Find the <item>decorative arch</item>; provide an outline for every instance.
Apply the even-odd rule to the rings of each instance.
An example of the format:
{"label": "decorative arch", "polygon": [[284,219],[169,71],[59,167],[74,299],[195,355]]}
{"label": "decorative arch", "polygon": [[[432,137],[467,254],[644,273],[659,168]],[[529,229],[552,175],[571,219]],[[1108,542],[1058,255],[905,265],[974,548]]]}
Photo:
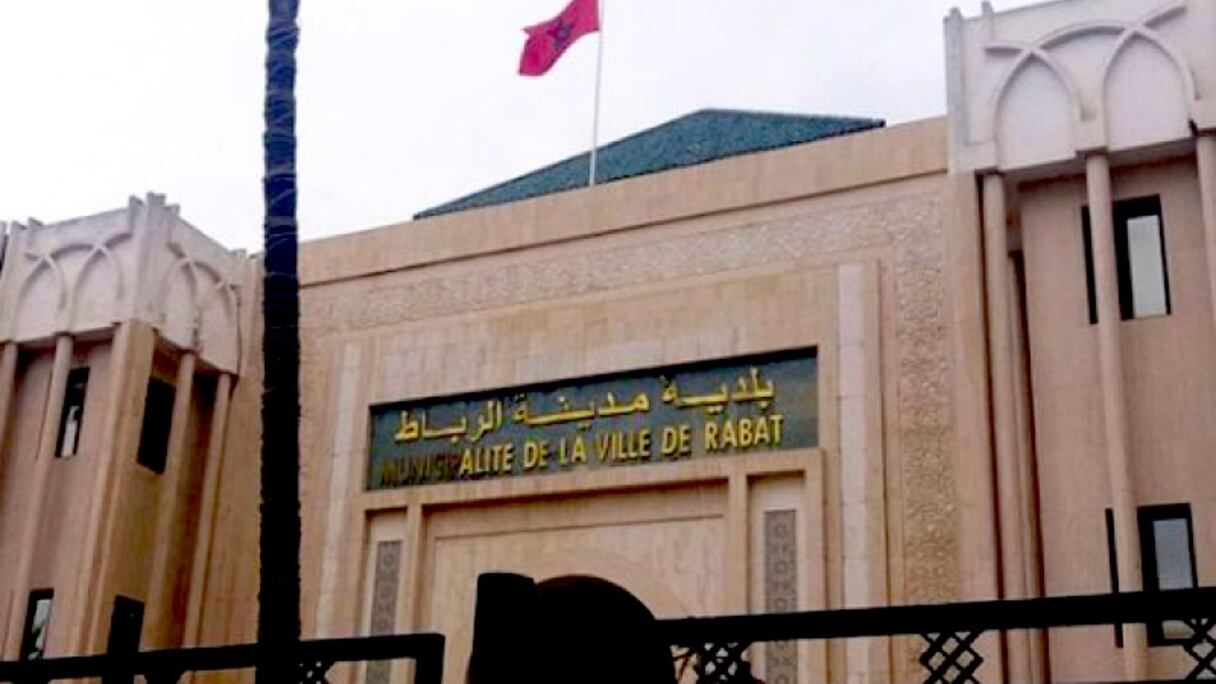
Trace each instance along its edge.
{"label": "decorative arch", "polygon": [[987,50],[992,53],[1015,54],[1014,62],[999,79],[997,87],[993,91],[989,105],[987,122],[991,134],[995,135],[996,122],[1007,95],[1016,78],[1028,67],[1037,63],[1045,67],[1056,79],[1066,94],[1074,124],[1085,120],[1084,102],[1076,82],[1063,66],[1048,52],[1046,46],[1009,42],[998,42],[988,46]]}
{"label": "decorative arch", "polygon": [[[1144,40],[1162,53],[1175,68],[1183,85],[1185,99],[1189,103],[1195,102],[1198,95],[1195,79],[1183,56],[1169,45],[1156,29],[1156,25],[1184,11],[1186,7],[1186,0],[1170,0],[1162,6],[1133,21],[1093,20],[1074,23],[1051,32],[1034,42],[994,41],[984,47],[987,53],[1014,56],[1013,62],[1000,77],[990,96],[985,124],[991,139],[996,140],[998,122],[1006,97],[1020,74],[1032,64],[1042,64],[1061,85],[1068,97],[1075,126],[1094,118],[1104,125],[1107,120],[1106,95],[1111,74],[1119,59],[1136,40]],[[1104,58],[1091,112],[1077,82],[1064,66],[1051,55],[1050,50],[1068,42],[1098,34],[1115,35],[1115,42]]]}
{"label": "decorative arch", "polygon": [[1102,69],[1101,83],[1104,91],[1115,63],[1122,55],[1129,44],[1138,38],[1146,41],[1161,51],[1168,60],[1173,63],[1183,84],[1185,96],[1190,103],[1197,99],[1197,89],[1194,76],[1182,55],[1168,45],[1162,36],[1153,28],[1156,24],[1184,11],[1186,3],[1182,0],[1175,0],[1160,8],[1153,11],[1137,22],[1124,24],[1111,24],[1111,28],[1118,26],[1121,30],[1115,45],[1105,59]]}
{"label": "decorative arch", "polygon": [[193,346],[198,332],[200,317],[198,303],[203,287],[193,260],[184,257],[177,260],[167,268],[162,279],[158,297],[155,301],[155,319],[160,325],[164,334],[179,343]]}
{"label": "decorative arch", "polygon": [[[14,315],[11,320],[6,322],[13,337],[36,337],[54,332],[54,328],[60,325],[68,297],[66,277],[60,264],[48,255],[41,255],[26,252],[24,256],[34,262],[24,275],[14,303]],[[34,293],[44,290],[53,290],[50,307],[46,306],[47,301]]]}
{"label": "decorative arch", "polygon": [[35,262],[23,279],[19,294],[20,301],[24,302],[26,295],[43,268],[47,269],[51,272],[56,288],[55,298],[56,302],[56,311],[61,311],[66,307],[68,295],[67,279],[61,267],[54,258],[49,255],[30,252],[25,252],[24,256]]}
{"label": "decorative arch", "polygon": [[[88,281],[91,271],[103,264],[107,267],[105,271],[110,286],[111,300],[115,306],[122,302],[126,289],[124,274],[120,264],[113,251],[121,243],[129,238],[128,233],[118,233],[86,247],[89,251],[73,284],[68,304],[70,308],[68,314],[70,322],[75,326],[79,312],[79,303],[82,298],[82,291]],[[56,256],[76,248],[66,247],[55,252]]]}

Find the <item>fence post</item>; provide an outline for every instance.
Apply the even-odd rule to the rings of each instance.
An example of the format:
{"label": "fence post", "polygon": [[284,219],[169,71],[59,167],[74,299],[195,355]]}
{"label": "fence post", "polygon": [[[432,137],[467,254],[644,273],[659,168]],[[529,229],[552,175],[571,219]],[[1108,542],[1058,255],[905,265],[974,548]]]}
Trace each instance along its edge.
{"label": "fence post", "polygon": [[444,670],[445,642],[444,636],[436,634],[433,639],[428,641],[428,645],[415,660],[414,679],[414,684],[441,684]]}
{"label": "fence post", "polygon": [[505,573],[489,573],[478,577],[472,647],[467,680],[468,684],[507,684],[530,681],[537,654],[529,648],[528,639],[534,637],[534,631],[531,627],[538,605],[536,584],[530,577]]}

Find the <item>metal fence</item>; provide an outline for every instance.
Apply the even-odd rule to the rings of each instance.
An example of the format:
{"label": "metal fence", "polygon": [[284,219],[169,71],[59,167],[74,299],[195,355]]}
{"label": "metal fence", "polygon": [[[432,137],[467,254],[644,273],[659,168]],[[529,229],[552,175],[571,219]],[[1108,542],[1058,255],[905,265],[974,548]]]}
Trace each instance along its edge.
{"label": "metal fence", "polygon": [[337,663],[409,659],[415,663],[414,684],[440,684],[443,676],[444,636],[437,634],[421,634],[299,641],[293,653],[256,644],[149,651],[127,654],[110,654],[9,662],[0,662],[0,682],[27,684],[65,679],[99,679],[106,684],[133,681],[135,676],[141,676],[150,684],[167,684],[178,682],[185,673],[200,673],[257,668],[273,661],[294,663],[298,670],[297,682],[304,683],[326,682],[326,673]]}
{"label": "metal fence", "polygon": [[658,620],[661,638],[676,648],[676,665],[700,684],[720,684],[758,682],[747,659],[748,647],[759,643],[875,637],[916,636],[924,641],[919,661],[927,683],[1002,681],[1003,675],[996,665],[988,665],[975,644],[983,634],[1006,631],[1179,621],[1189,626],[1191,635],[1174,645],[1188,654],[1189,670],[1177,673],[1170,681],[1216,678],[1216,639],[1212,638],[1216,619],[1216,587],[1185,590],[1094,595],[894,607],[666,620]]}

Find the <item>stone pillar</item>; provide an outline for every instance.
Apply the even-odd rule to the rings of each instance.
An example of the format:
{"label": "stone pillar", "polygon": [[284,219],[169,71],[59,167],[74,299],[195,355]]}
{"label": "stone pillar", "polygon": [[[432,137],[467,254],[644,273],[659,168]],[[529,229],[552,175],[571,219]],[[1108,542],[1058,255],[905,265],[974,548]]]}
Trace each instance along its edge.
{"label": "stone pillar", "polygon": [[76,583],[77,609],[78,617],[73,621],[77,629],[71,649],[72,654],[84,655],[89,651],[94,612],[100,606],[109,604],[109,599],[98,596],[101,585],[100,553],[112,553],[108,539],[104,540],[106,527],[103,522],[108,514],[120,450],[118,443],[130,385],[131,356],[133,324],[128,321],[118,325],[113,338],[106,389],[105,420],[97,454],[96,476],[89,504],[89,512]]}
{"label": "stone pillar", "polygon": [[184,462],[186,456],[184,447],[193,393],[193,381],[197,358],[195,352],[187,351],[181,356],[175,386],[175,395],[166,453],[166,461],[159,488],[152,566],[149,580],[148,597],[144,633],[148,638],[148,647],[168,648],[177,645],[168,643],[166,633],[170,625],[173,584],[169,570],[175,539],[174,530],[185,494],[189,470]]}
{"label": "stone pillar", "polygon": [[1198,137],[1196,142],[1202,212],[1211,298],[1211,304],[1213,308],[1213,322],[1216,323],[1216,132],[1209,132]]}
{"label": "stone pillar", "polygon": [[[0,472],[4,470],[6,460],[12,458],[11,450],[6,448],[5,439],[8,429],[8,419],[16,386],[16,368],[19,351],[18,343],[10,341],[3,344],[3,349],[0,353]],[[0,660],[5,657],[5,644],[8,634],[8,622],[12,610],[18,610],[18,602],[12,592],[0,593],[0,602],[6,602],[10,605],[0,604],[0,639]]]}
{"label": "stone pillar", "polygon": [[[1121,314],[1118,286],[1109,159],[1099,152],[1086,158],[1086,170],[1098,315],[1097,329],[1106,461],[1109,474],[1110,499],[1115,521],[1119,584],[1123,591],[1132,592],[1142,590],[1141,567],[1133,473],[1130,454],[1121,342]],[[1147,647],[1145,625],[1124,625],[1124,675],[1129,681],[1141,681],[1147,678]]]}
{"label": "stone pillar", "polygon": [[34,558],[42,519],[51,466],[53,462],[63,404],[72,357],[73,341],[69,335],[61,334],[56,339],[53,364],[36,451],[34,477],[29,486],[30,500],[23,523],[16,570],[10,609],[7,639],[4,650],[4,659],[11,660],[19,657]]}
{"label": "stone pillar", "polygon": [[222,373],[217,381],[209,431],[204,481],[199,516],[199,525],[196,537],[189,589],[187,620],[182,645],[188,647],[198,646],[201,638],[202,612],[208,574],[208,564],[214,535],[220,488],[229,403],[233,379],[231,374]]}
{"label": "stone pillar", "polygon": [[[9,453],[4,447],[4,439],[8,429],[8,419],[11,407],[12,399],[16,385],[16,369],[19,351],[18,343],[11,341],[3,344],[3,349],[0,353],[0,455]],[[4,458],[0,458],[1,465]]]}
{"label": "stone pillar", "polygon": [[746,475],[735,475],[728,479],[728,497],[726,521],[727,536],[726,543],[726,564],[724,578],[725,612],[729,614],[745,614],[749,612],[748,599],[749,532],[748,481]]}
{"label": "stone pillar", "polygon": [[[1014,344],[1011,313],[1011,273],[1009,263],[1007,228],[1007,198],[1004,178],[998,174],[987,174],[983,180],[983,214],[989,362],[991,380],[993,439],[997,488],[998,526],[1000,545],[1001,599],[1027,598],[1027,587],[1023,547],[1025,518],[1022,503],[1021,468],[1018,461]],[[1021,682],[1030,681],[1033,670],[1026,632],[1015,631],[1005,633],[1008,675],[1011,681]]]}
{"label": "stone pillar", "polygon": [[[1010,258],[1010,303],[1013,339],[1015,413],[1017,417],[1016,431],[1017,455],[1020,490],[1020,510],[1022,514],[1022,547],[1026,598],[1043,597],[1042,574],[1042,551],[1037,491],[1037,471],[1033,421],[1033,403],[1029,357],[1028,321],[1024,315],[1025,282],[1014,271],[1014,261]],[[1046,655],[1046,630],[1033,630],[1027,633],[1031,671],[1029,682],[1048,681]]]}

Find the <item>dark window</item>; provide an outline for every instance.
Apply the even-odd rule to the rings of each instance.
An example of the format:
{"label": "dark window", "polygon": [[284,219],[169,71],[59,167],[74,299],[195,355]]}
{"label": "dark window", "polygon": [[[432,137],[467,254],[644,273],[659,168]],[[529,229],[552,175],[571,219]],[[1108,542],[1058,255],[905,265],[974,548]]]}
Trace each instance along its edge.
{"label": "dark window", "polygon": [[[1141,546],[1141,559],[1145,591],[1156,591],[1193,588],[1197,586],[1193,531],[1190,506],[1186,504],[1141,507],[1138,512],[1138,517]],[[1192,630],[1182,621],[1167,621],[1147,625],[1150,645],[1176,644],[1186,641],[1192,634]]]}
{"label": "dark window", "polygon": [[[1105,516],[1106,533],[1111,589],[1111,593],[1116,594],[1120,592],[1120,586],[1118,572],[1118,559],[1113,509],[1105,509]],[[1114,624],[1114,638],[1116,647],[1123,648],[1123,624]]]}
{"label": "dark window", "polygon": [[[1159,196],[1117,201],[1113,206],[1114,237],[1120,309],[1122,320],[1168,315],[1171,311],[1168,273],[1161,206]],[[1084,246],[1089,320],[1092,325],[1098,320],[1090,215],[1087,207],[1082,209],[1082,229]]]}
{"label": "dark window", "polygon": [[139,651],[144,613],[144,604],[139,601],[122,596],[116,596],[110,622],[110,628],[107,646],[107,653],[134,653]]}
{"label": "dark window", "polygon": [[75,368],[69,372],[60,422],[55,455],[60,458],[66,458],[76,455],[80,437],[86,395],[89,376],[89,368]]}
{"label": "dark window", "polygon": [[157,473],[163,473],[165,468],[169,433],[171,424],[175,392],[173,385],[157,379],[152,379],[148,386],[139,448],[136,462]]}
{"label": "dark window", "polygon": [[27,607],[20,656],[21,660],[34,660],[44,658],[53,602],[53,590],[45,589],[30,592]]}
{"label": "dark window", "polygon": [[1087,206],[1083,211],[1083,241],[1087,294],[1088,320],[1091,325],[1098,323],[1096,289],[1096,282],[1094,268],[1092,236],[1089,212]]}

